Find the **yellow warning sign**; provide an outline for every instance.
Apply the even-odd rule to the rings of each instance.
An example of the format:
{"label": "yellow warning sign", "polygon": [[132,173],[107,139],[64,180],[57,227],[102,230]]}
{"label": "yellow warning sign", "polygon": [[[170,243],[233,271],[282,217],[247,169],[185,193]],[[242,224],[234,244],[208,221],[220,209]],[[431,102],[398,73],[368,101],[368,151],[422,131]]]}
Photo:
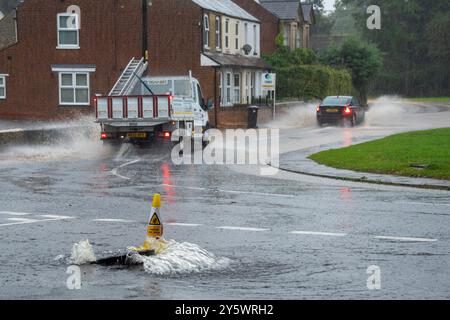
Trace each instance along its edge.
{"label": "yellow warning sign", "polygon": [[160,226],[161,224],[161,223],[157,214],[155,212],[154,214],[150,221],[150,225],[153,226]]}
{"label": "yellow warning sign", "polygon": [[162,237],[162,226],[148,226],[147,231],[147,236],[150,237]]}

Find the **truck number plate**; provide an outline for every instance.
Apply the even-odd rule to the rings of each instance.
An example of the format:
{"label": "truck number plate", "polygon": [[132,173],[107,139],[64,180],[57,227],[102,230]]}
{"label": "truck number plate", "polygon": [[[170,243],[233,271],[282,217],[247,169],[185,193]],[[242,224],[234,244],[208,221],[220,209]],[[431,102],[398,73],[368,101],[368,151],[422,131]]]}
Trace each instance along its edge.
{"label": "truck number plate", "polygon": [[128,133],[127,136],[127,138],[147,138],[147,133]]}

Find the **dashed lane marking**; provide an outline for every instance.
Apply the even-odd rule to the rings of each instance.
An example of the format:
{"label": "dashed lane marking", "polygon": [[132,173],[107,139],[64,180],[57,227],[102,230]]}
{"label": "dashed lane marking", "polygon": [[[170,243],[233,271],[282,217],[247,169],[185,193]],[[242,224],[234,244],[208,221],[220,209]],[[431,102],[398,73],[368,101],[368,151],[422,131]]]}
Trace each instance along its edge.
{"label": "dashed lane marking", "polygon": [[[74,217],[54,215],[38,215],[30,213],[5,212],[3,211],[4,212],[0,212],[0,214],[13,216],[17,216],[13,218],[6,218],[5,220],[11,222],[9,223],[0,224],[0,227],[3,227],[17,225],[31,224],[38,223],[55,221],[59,221],[71,219],[74,219]],[[39,219],[33,218],[35,219],[27,218],[16,218],[19,216],[30,216],[31,214],[34,217],[45,218],[43,219]]]}
{"label": "dashed lane marking", "polygon": [[[7,218],[3,218],[10,223],[0,224],[0,227],[29,224],[74,219],[76,217],[57,215],[44,215],[32,213],[0,211],[0,215],[8,215],[13,217]],[[368,236],[374,238],[372,239],[383,240],[405,242],[435,242],[439,241],[438,239],[414,237],[379,236]],[[350,235],[345,233],[320,232],[310,231],[291,231],[290,234],[298,235],[313,236],[345,237]],[[261,232],[270,231],[270,229],[264,228],[243,227],[233,226],[222,226],[220,227],[214,227],[217,229],[239,231],[256,232]],[[95,222],[112,223],[136,223],[138,221],[122,219],[94,219]],[[186,223],[178,223],[175,222],[171,223],[165,223],[166,225],[171,226],[188,227],[190,228],[203,226],[202,224]],[[32,218],[24,218],[24,216],[32,216]]]}
{"label": "dashed lane marking", "polygon": [[321,236],[340,237],[344,237],[349,235],[345,233],[334,233],[322,232],[304,231],[292,231],[291,234],[300,235],[306,235],[317,236]]}
{"label": "dashed lane marking", "polygon": [[197,224],[181,223],[166,223],[164,224],[168,226],[172,226],[189,227],[198,227],[202,226],[201,224]]}
{"label": "dashed lane marking", "polygon": [[437,239],[419,238],[402,237],[384,236],[377,236],[374,238],[381,240],[402,241],[400,242],[435,242],[439,241]]}
{"label": "dashed lane marking", "polygon": [[295,198],[298,196],[294,195],[282,194],[273,193],[269,193],[253,192],[249,191],[229,190],[219,189],[205,188],[197,187],[179,186],[167,184],[163,184],[160,186],[167,187],[178,188],[190,190],[205,191],[209,191],[225,193],[240,194],[260,195],[261,196],[270,196],[288,198]]}
{"label": "dashed lane marking", "polygon": [[95,219],[91,221],[98,222],[103,222],[120,223],[134,223],[137,221],[122,219]]}
{"label": "dashed lane marking", "polygon": [[5,220],[10,221],[11,221],[15,223],[21,223],[25,224],[30,223],[34,223],[38,221],[39,221],[39,220],[23,218],[8,218]]}
{"label": "dashed lane marking", "polygon": [[223,227],[216,227],[216,229],[231,230],[242,231],[259,232],[269,231],[269,229],[259,228],[240,227],[225,226],[221,226]]}
{"label": "dashed lane marking", "polygon": [[24,213],[16,212],[4,211],[0,211],[0,214],[6,215],[19,216],[32,215],[29,213]]}

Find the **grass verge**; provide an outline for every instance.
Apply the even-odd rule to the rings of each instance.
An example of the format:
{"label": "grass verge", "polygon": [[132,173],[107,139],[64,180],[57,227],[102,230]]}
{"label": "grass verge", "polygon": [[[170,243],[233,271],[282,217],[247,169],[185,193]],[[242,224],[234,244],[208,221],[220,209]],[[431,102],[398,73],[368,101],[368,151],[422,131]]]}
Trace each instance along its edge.
{"label": "grass verge", "polygon": [[309,158],[321,164],[340,169],[346,169],[354,171],[396,175],[401,176],[431,178],[446,180],[450,180],[450,128],[429,130],[395,135],[378,140],[341,149],[330,150],[318,153],[311,156]]}

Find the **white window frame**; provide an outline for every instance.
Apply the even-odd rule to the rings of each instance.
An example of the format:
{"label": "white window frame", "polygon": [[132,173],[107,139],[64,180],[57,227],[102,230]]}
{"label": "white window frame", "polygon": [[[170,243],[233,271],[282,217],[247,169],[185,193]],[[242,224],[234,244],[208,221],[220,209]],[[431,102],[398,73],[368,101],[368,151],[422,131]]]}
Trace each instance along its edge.
{"label": "white window frame", "polygon": [[210,41],[210,25],[209,16],[210,15],[206,14],[204,16],[204,47],[208,49],[209,49]]}
{"label": "white window frame", "polygon": [[2,95],[0,95],[0,99],[2,100],[6,100],[7,96],[6,80],[7,76],[8,75],[0,75],[0,79],[4,80],[3,81],[3,84],[0,84],[0,88],[3,88],[4,90],[4,94]]}
{"label": "white window frame", "polygon": [[[241,100],[242,96],[241,93],[242,77],[241,73],[236,72],[236,73],[233,74],[233,100],[232,100],[234,104],[241,104]],[[239,81],[239,83],[236,87],[236,77],[238,77]],[[236,92],[238,93],[236,96]]]}
{"label": "white window frame", "polygon": [[[75,50],[80,49],[80,44],[79,29],[80,31],[78,24],[79,18],[78,20],[78,15],[74,13],[61,13],[57,14],[57,49],[62,49]],[[71,45],[64,44],[60,44],[60,32],[64,32],[65,31],[72,31],[70,32],[76,31],[77,35],[77,44],[69,44]],[[62,28],[60,25],[60,18],[63,17],[75,17],[76,24],[77,24],[75,29],[73,28]]]}
{"label": "white window frame", "polygon": [[249,31],[248,24],[247,21],[244,25],[244,38],[245,36],[244,45],[245,45],[249,44],[248,40],[249,36]]}
{"label": "white window frame", "polygon": [[[72,71],[61,71],[58,75],[58,81],[59,103],[60,106],[91,106],[90,97],[90,72]],[[76,89],[88,89],[88,102],[76,102]],[[62,102],[62,89],[73,89],[74,93],[74,102]],[[76,75],[86,75],[87,79],[87,86],[76,86]],[[62,75],[65,75],[69,73],[72,77],[72,85],[68,86],[67,85],[63,86],[62,83]]]}
{"label": "white window frame", "polygon": [[231,20],[227,19],[225,21],[225,48],[228,49],[229,49],[230,45],[229,40],[229,27],[230,21]]}
{"label": "white window frame", "polygon": [[256,72],[251,72],[250,81],[250,90],[251,100],[256,99],[256,83],[255,85],[256,79]]}
{"label": "white window frame", "polygon": [[220,17],[216,17],[216,28],[215,32],[216,42],[216,50],[221,51],[222,47],[222,43],[221,38],[222,28],[221,19]]}
{"label": "white window frame", "polygon": [[288,24],[284,24],[283,42],[285,46],[290,47],[291,28],[292,27]]}
{"label": "white window frame", "polygon": [[227,72],[226,74],[225,85],[225,105],[229,106],[232,105],[232,81],[233,81],[231,72]]}
{"label": "white window frame", "polygon": [[250,85],[250,80],[251,74],[252,73],[248,72],[243,73],[245,74],[245,102],[247,103],[251,103],[250,90],[249,91]]}
{"label": "white window frame", "polygon": [[239,50],[240,49],[239,46],[239,37],[240,31],[239,33],[240,24],[238,20],[235,25],[235,50]]}
{"label": "white window frame", "polygon": [[224,100],[223,89],[223,74],[221,71],[218,73],[219,83],[220,101],[220,105],[222,105]]}
{"label": "white window frame", "polygon": [[296,27],[296,49],[301,48],[302,46],[302,33],[300,25],[297,29]]}
{"label": "white window frame", "polygon": [[258,45],[258,27],[255,23],[255,25],[253,25],[253,42],[254,44],[253,49],[253,53],[254,55],[258,55],[258,50],[259,52]]}

